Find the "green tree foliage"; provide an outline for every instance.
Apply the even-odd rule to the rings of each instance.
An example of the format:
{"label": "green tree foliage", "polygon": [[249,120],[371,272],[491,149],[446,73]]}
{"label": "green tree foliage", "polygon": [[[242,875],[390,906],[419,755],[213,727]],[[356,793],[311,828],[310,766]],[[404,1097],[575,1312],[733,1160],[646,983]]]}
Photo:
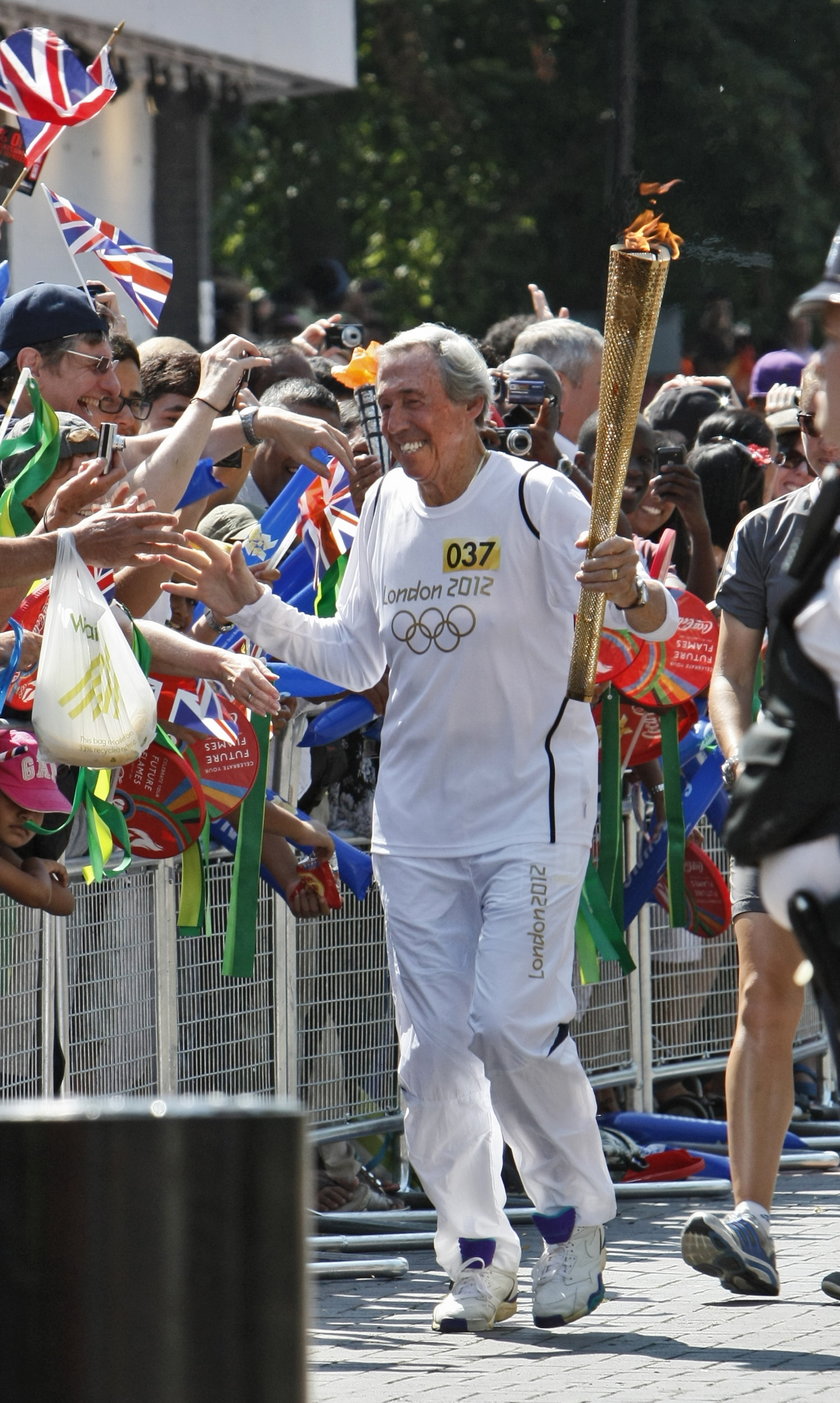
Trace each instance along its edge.
{"label": "green tree foliage", "polygon": [[[602,306],[607,246],[638,208],[635,180],[682,177],[684,183],[664,200],[664,213],[686,240],[686,260],[669,280],[668,297],[696,310],[713,288],[732,298],[738,316],[750,320],[759,339],[778,336],[791,297],[816,275],[840,209],[840,94],[832,59],[840,50],[840,7],[832,0],[793,5],[777,0],[638,0],[635,49],[627,44],[627,23],[637,9],[629,0],[371,0],[358,0],[358,89],[251,108],[239,124],[219,123],[217,131],[216,268],[275,291],[319,257],[339,257],[355,277],[381,277],[387,284],[387,312],[394,328],[430,316],[479,334],[497,318],[529,309],[526,283],[537,280],[552,300],[578,311]],[[635,122],[618,96],[621,78],[633,77],[635,53]],[[617,153],[629,135],[630,164]]]}

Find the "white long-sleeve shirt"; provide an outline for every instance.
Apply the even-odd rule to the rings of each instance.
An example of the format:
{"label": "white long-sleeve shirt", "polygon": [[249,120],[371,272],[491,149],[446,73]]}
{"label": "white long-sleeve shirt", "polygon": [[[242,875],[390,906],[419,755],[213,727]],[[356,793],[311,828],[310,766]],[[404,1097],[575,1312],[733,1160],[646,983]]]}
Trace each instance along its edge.
{"label": "white long-sleeve shirt", "polygon": [[[571,700],[557,723],[566,690],[579,588],[574,577],[583,555],[574,540],[589,524],[589,505],[562,474],[494,452],[458,500],[440,507],[425,506],[416,484],[396,468],[366,500],[333,620],[312,618],[267,593],[234,616],[238,627],[269,651],[354,692],[375,684],[389,667],[389,699],[383,727],[372,842],[373,851],[420,856],[486,853],[511,843],[566,841],[589,845],[595,817],[598,743],[589,705]],[[672,602],[665,622],[647,641],[670,637],[678,623]],[[627,630],[625,614],[608,603],[606,626]]]}

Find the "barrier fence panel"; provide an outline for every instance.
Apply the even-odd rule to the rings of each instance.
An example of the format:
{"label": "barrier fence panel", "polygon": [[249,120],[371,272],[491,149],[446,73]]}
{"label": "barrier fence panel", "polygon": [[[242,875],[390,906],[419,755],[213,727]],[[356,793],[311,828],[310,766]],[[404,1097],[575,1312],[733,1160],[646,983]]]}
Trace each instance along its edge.
{"label": "barrier fence panel", "polygon": [[[343,908],[323,918],[295,922],[282,901],[264,885],[260,890],[254,977],[229,979],[221,970],[233,861],[226,855],[211,855],[207,870],[207,934],[177,937],[178,863],[134,862],[126,872],[89,887],[75,874],[76,911],[65,922],[0,900],[0,1096],[40,1095],[139,1095],[177,1092],[300,1096],[319,1132],[392,1117],[398,1106],[397,1053],[390,998],[383,913],[375,885],[362,903],[345,890]],[[605,963],[600,983],[578,987],[578,1018],[572,1029],[584,1064],[595,1084],[624,1086],[632,1103],[651,1109],[654,1080],[702,1073],[725,1065],[734,1022],[737,978],[732,931],[708,941],[669,927],[665,913],[651,906],[628,935],[640,969],[628,979],[615,964]],[[798,1056],[825,1049],[820,1014],[809,992],[795,1045]],[[718,862],[723,858],[712,830],[704,830],[704,842]]]}
{"label": "barrier fence panel", "polygon": [[44,978],[49,972],[48,950],[51,931],[42,929],[41,913],[19,905],[4,895],[0,895],[0,1095],[8,1097],[41,1096],[51,1090],[51,1079],[47,1065],[46,1049],[51,1046],[52,1008],[44,1008],[53,980]]}
{"label": "barrier fence panel", "polygon": [[[649,908],[651,977],[650,984],[652,1076],[674,1078],[685,1075],[698,1075],[724,1068],[734,1031],[737,1002],[738,973],[736,943],[731,925],[719,937],[703,938],[686,929],[671,927],[664,909],[655,904]],[[820,1014],[809,986],[806,992],[805,1006],[793,1045],[796,1057],[825,1052],[827,1044]],[[702,820],[696,835],[722,872],[728,873],[727,852],[711,825]]]}
{"label": "barrier fence panel", "polygon": [[221,973],[233,860],[220,856],[207,864],[206,899],[207,934],[179,937],[176,942],[177,978],[178,1091],[191,1094],[224,1093],[285,1094],[287,1088],[276,1084],[274,1039],[276,1005],[274,942],[275,907],[273,893],[264,883],[260,886],[254,968],[252,977],[228,977]]}
{"label": "barrier fence panel", "polygon": [[363,903],[345,890],[343,908],[327,918],[297,922],[298,1092],[315,1124],[322,1126],[389,1113],[399,1106],[396,1072],[397,1053],[387,965],[384,918],[377,888],[373,885]]}
{"label": "barrier fence panel", "polygon": [[67,1066],[63,1089],[66,1095],[151,1094],[158,1090],[157,964],[155,946],[155,871],[152,865],[134,864],[126,872],[91,885],[77,878],[74,884],[76,907],[65,928],[65,938],[57,941],[66,988],[59,987],[63,1012],[63,1048]]}

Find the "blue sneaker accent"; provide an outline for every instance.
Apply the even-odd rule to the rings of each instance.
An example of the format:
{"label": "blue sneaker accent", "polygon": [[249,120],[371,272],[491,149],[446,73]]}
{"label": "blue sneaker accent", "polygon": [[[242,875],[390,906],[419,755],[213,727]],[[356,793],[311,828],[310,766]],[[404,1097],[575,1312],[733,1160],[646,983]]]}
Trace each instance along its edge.
{"label": "blue sneaker accent", "polygon": [[533,1220],[545,1242],[551,1245],[567,1242],[570,1238],[575,1226],[576,1218],[576,1210],[571,1207],[566,1207],[551,1214],[533,1213]]}
{"label": "blue sneaker accent", "polygon": [[682,1233],[681,1248],[683,1259],[696,1270],[719,1279],[724,1288],[738,1294],[775,1296],[779,1294],[780,1284],[772,1238],[762,1224],[748,1215],[729,1214],[722,1218],[712,1213],[698,1212],[690,1218]]}
{"label": "blue sneaker accent", "polygon": [[492,1264],[495,1253],[496,1245],[496,1239],[472,1239],[459,1237],[459,1246],[463,1263],[469,1267],[479,1269],[483,1267],[488,1267]]}

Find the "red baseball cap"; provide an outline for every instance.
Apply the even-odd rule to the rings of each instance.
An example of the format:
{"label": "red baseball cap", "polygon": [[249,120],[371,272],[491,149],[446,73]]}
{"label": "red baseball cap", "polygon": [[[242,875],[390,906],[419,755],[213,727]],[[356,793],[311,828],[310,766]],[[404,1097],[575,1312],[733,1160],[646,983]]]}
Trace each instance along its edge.
{"label": "red baseball cap", "polygon": [[17,804],[31,812],[54,813],[70,813],[73,806],[56,784],[57,766],[39,755],[37,739],[31,732],[15,729],[0,730],[0,791]]}

